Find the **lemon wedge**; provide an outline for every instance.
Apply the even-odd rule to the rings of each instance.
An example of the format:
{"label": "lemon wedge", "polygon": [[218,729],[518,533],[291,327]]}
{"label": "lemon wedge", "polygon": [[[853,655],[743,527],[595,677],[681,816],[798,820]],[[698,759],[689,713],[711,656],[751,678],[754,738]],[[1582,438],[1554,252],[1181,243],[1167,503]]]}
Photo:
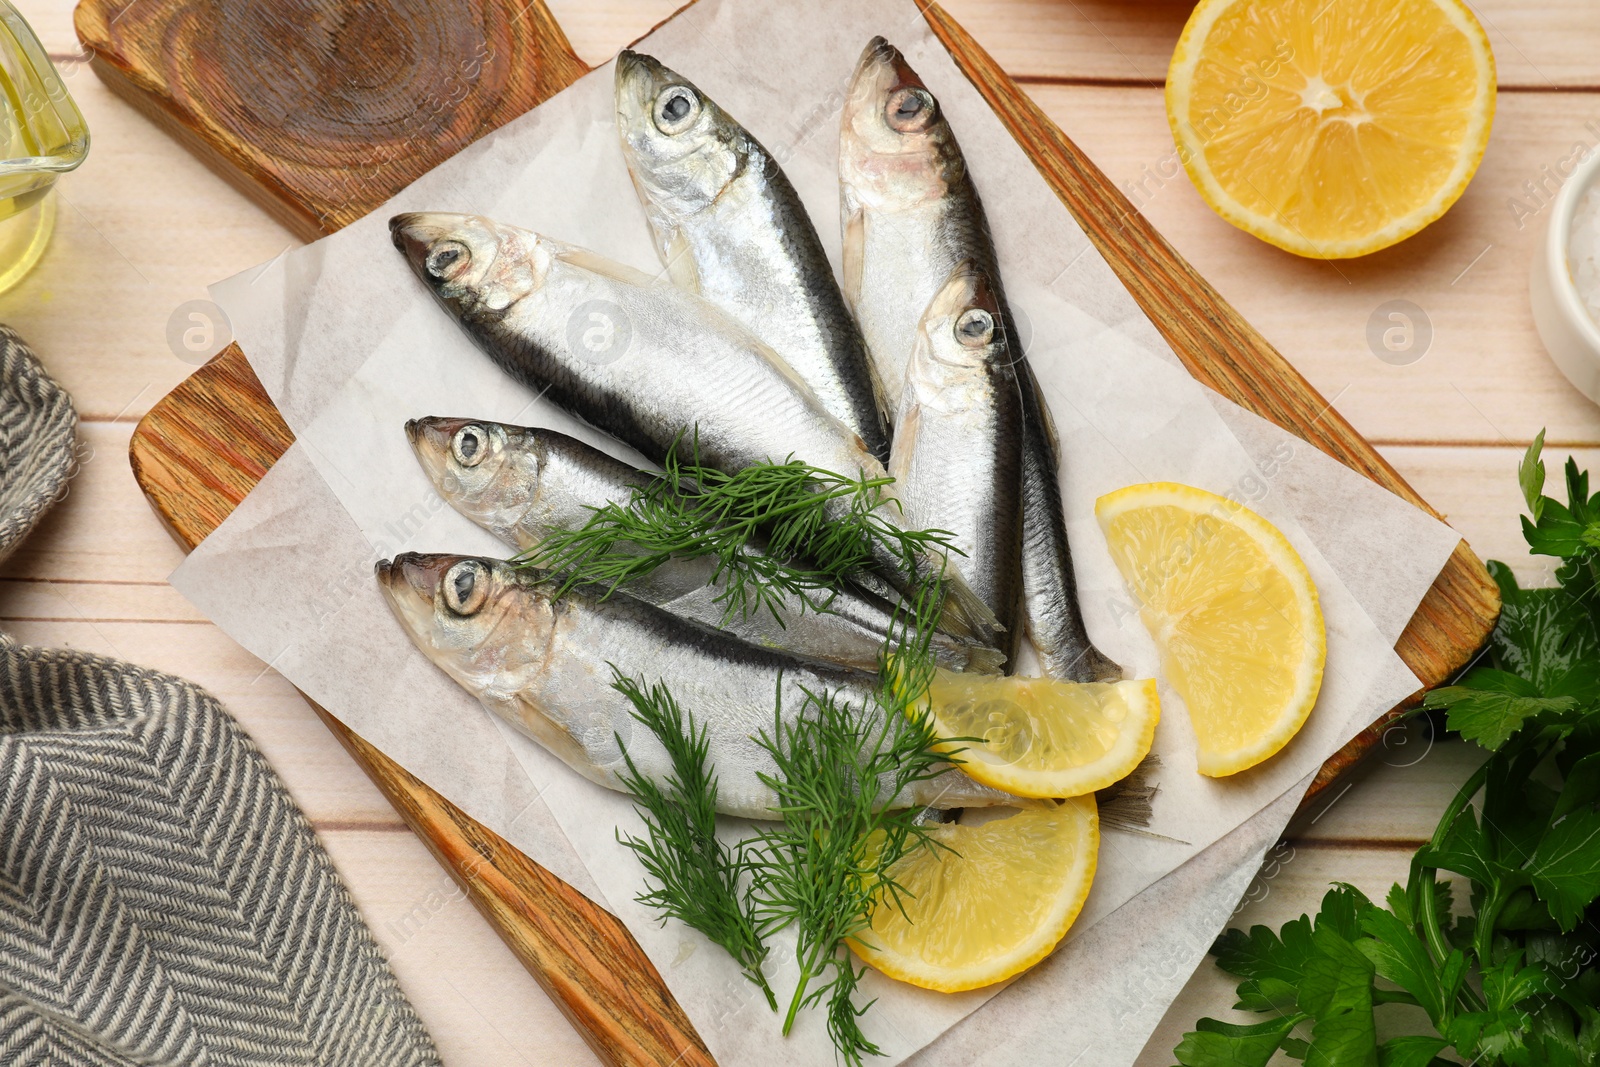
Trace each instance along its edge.
{"label": "lemon wedge", "polygon": [[1081,910],[1096,869],[1099,835],[1095,798],[1086,795],[1043,808],[1026,810],[977,825],[946,824],[928,828],[938,847],[917,849],[893,866],[888,874],[905,890],[901,896],[904,912],[887,899],[875,910],[870,928],[851,940],[854,952],[865,962],[890,977],[929,989],[952,993],[990,985],[1020,973],[1048,955],[1065,935]]}
{"label": "lemon wedge", "polygon": [[1192,13],[1171,60],[1166,87],[1167,112],[1181,159],[1199,193],[1225,220],[1287,251],[1318,259],[1366,255],[1410,236],[1441,216],[1463,192],[1483,158],[1495,110],[1496,78],[1492,49],[1480,24],[1462,0],[1203,0]]}
{"label": "lemon wedge", "polygon": [[1218,778],[1261,763],[1284,747],[1306,721],[1321,687],[1327,642],[1317,592],[1303,561],[1279,530],[1253,511],[1216,494],[1173,483],[1134,485],[1099,498],[1095,510],[1114,560],[1161,653],[1166,678],[1185,701],[1198,743],[1200,773]]}
{"label": "lemon wedge", "polygon": [[1048,678],[965,674],[939,670],[928,690],[935,728],[942,738],[977,737],[984,743],[956,742],[942,747],[960,753],[961,769],[980,783],[1024,797],[1074,797],[1106,787],[1126,776],[1149,753],[1159,716],[1159,700],[1154,680],[1101,683],[1072,683]]}

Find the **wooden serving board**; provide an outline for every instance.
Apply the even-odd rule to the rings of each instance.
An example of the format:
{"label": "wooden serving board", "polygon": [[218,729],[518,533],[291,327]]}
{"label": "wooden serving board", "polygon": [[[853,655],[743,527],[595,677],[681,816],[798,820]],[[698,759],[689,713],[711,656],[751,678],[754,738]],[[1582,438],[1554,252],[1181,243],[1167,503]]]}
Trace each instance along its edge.
{"label": "wooden serving board", "polygon": [[[244,5],[210,0],[82,0],[75,13],[78,33],[103,81],[308,240],[363,216],[459,148],[564,88],[587,71],[540,0],[273,0]],[[606,1062],[620,1065],[711,1064],[706,1048],[628,932],[618,921],[480,825],[319,708],[322,718]],[[925,18],[1196,378],[1426,510],[1432,510],[1308,383],[1179,256],[1116,188],[946,13],[931,5]],[[140,423],[129,446],[134,473],[154,508],[179,541],[192,548],[221,523],[294,440],[238,348],[230,346],[156,405]],[[1499,594],[1477,557],[1461,543],[1398,642],[1398,652],[1429,687],[1448,679],[1480,647],[1498,617]],[[1395,708],[1329,761],[1318,776],[1307,802],[1376,745]]]}

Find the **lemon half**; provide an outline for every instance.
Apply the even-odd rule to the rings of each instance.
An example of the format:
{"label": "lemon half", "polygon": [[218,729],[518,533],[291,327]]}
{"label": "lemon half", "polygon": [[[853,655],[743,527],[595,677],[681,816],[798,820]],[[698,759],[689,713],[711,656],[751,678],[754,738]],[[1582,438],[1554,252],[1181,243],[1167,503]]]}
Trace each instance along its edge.
{"label": "lemon half", "polygon": [[1100,498],[1095,509],[1113,558],[1161,653],[1165,677],[1185,701],[1198,743],[1199,771],[1210,776],[1226,776],[1256,765],[1282,749],[1306,721],[1320,690],[1326,655],[1325,629],[1316,589],[1302,560],[1279,530],[1256,513],[1221,496],[1172,482],[1131,486]]}
{"label": "lemon half", "polygon": [[1492,51],[1482,27],[1462,0],[1202,0],[1189,19],[1171,61],[1166,88],[1167,111],[1181,159],[1197,189],[1212,208],[1233,224],[1290,252],[1321,259],[1368,255],[1415,233],[1443,214],[1463,192],[1484,155],[1495,110],[1496,76]]}
{"label": "lemon half", "polygon": [[875,910],[871,927],[852,940],[852,949],[865,962],[890,977],[932,990],[955,992],[990,985],[1020,973],[1048,955],[1066,934],[1084,905],[1096,868],[1099,837],[1097,812],[1093,796],[1084,796],[1044,808],[1026,810],[977,825],[946,824],[930,828],[929,835],[947,848],[919,848],[891,868],[890,874],[903,888],[903,912],[887,899]]}
{"label": "lemon half", "polygon": [[1127,775],[1149,753],[1159,716],[1159,698],[1154,680],[1101,683],[1074,683],[1039,677],[1000,677],[939,671],[929,690],[935,727],[943,738],[972,737],[982,742],[950,743],[944,748],[958,751],[962,770],[980,783],[1024,797],[1060,798],[1077,796],[1107,787]]}

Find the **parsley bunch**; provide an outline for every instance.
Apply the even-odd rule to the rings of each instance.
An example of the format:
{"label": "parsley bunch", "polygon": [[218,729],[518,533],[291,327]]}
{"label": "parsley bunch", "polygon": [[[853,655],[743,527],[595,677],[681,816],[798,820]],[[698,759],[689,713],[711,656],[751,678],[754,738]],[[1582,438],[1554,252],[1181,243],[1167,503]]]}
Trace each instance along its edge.
{"label": "parsley bunch", "polygon": [[[1262,1022],[1243,1026],[1203,1018],[1174,1050],[1182,1067],[1264,1067],[1279,1054],[1320,1067],[1435,1067],[1458,1063],[1486,1067],[1579,1067],[1600,1062],[1600,634],[1600,495],[1590,496],[1587,475],[1569,458],[1565,470],[1567,504],[1545,496],[1542,432],[1525,455],[1518,475],[1531,513],[1522,524],[1531,552],[1561,558],[1554,588],[1521,589],[1503,563],[1488,565],[1504,597],[1504,610],[1484,655],[1451,686],[1429,693],[1423,710],[1444,710],[1448,727],[1492,754],[1451,801],[1431,839],[1413,858],[1406,887],[1395,886],[1381,906],[1346,884],[1329,891],[1316,918],[1301,916],[1276,933],[1263,926],[1225,932],[1211,949],[1220,967],[1241,979],[1236,1008],[1263,1014]],[[1430,1031],[1378,1039],[1379,1007],[1397,1003],[1421,1009]],[[1437,878],[1442,870],[1468,879],[1470,914],[1454,916],[1450,886]],[[1400,1030],[1413,1013],[1385,1019],[1385,1034]]]}

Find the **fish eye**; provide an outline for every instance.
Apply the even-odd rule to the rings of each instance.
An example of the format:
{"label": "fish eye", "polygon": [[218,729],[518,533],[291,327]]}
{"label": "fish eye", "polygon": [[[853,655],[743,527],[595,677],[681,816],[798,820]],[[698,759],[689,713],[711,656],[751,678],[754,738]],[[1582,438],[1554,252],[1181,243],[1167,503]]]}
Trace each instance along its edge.
{"label": "fish eye", "polygon": [[925,129],[933,123],[937,112],[937,106],[932,96],[923,89],[908,87],[896,91],[888,98],[885,113],[888,126],[899,132],[910,133]]}
{"label": "fish eye", "polygon": [[979,347],[990,342],[994,333],[994,321],[990,313],[980,308],[970,308],[961,315],[955,326],[955,333],[961,343],[969,347]]}
{"label": "fish eye", "polygon": [[435,279],[445,279],[458,262],[463,263],[470,260],[470,253],[466,246],[456,241],[443,241],[428,253],[425,266],[428,274]]}
{"label": "fish eye", "polygon": [[475,425],[467,425],[459,429],[453,437],[451,443],[451,451],[454,458],[460,465],[470,468],[479,464],[483,459],[488,449],[488,438],[482,427]]}
{"label": "fish eye", "polygon": [[464,560],[452,566],[445,574],[442,584],[445,604],[451,612],[461,616],[470,616],[477,612],[487,599],[488,587],[486,568],[478,560]]}
{"label": "fish eye", "polygon": [[657,127],[664,134],[672,135],[683,132],[691,126],[701,110],[701,104],[697,95],[688,86],[669,86],[659,94],[655,107],[654,120]]}

